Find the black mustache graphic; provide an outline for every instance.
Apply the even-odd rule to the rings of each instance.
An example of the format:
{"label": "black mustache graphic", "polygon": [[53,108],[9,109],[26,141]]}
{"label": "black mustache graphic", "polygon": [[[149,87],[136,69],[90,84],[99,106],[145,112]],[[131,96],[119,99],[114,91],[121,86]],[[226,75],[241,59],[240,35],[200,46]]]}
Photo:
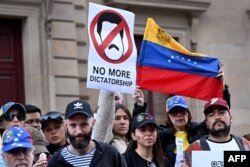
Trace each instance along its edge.
{"label": "black mustache graphic", "polygon": [[111,44],[108,48],[109,50],[113,48],[114,48],[119,51],[119,49],[115,44]]}

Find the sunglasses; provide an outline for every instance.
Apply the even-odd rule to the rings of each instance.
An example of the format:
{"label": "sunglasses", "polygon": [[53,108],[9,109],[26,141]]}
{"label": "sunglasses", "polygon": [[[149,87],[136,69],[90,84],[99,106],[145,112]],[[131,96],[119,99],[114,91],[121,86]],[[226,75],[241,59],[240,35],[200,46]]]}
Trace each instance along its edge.
{"label": "sunglasses", "polygon": [[56,120],[63,121],[63,118],[61,114],[59,113],[51,113],[47,115],[43,115],[40,117],[40,121],[43,122],[49,120]]}
{"label": "sunglasses", "polygon": [[25,119],[25,114],[19,112],[16,114],[15,114],[11,112],[8,112],[4,114],[3,117],[6,121],[13,121],[14,119],[15,116],[19,121],[24,121]]}
{"label": "sunglasses", "polygon": [[25,121],[25,123],[31,125],[36,124],[40,124],[40,119],[36,119],[32,120],[29,120]]}
{"label": "sunglasses", "polygon": [[172,117],[176,117],[178,114],[179,112],[181,116],[184,116],[188,114],[189,113],[185,110],[181,110],[179,111],[173,111],[169,113]]}

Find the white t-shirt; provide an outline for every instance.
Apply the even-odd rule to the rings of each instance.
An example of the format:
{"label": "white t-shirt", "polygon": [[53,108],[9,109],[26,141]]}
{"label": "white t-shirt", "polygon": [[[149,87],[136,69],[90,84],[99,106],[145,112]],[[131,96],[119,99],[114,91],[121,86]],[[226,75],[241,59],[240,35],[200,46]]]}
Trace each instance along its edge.
{"label": "white t-shirt", "polygon": [[226,142],[215,142],[208,139],[206,139],[207,142],[209,146],[211,151],[238,151],[240,150],[238,145],[234,138],[230,138],[232,139]]}

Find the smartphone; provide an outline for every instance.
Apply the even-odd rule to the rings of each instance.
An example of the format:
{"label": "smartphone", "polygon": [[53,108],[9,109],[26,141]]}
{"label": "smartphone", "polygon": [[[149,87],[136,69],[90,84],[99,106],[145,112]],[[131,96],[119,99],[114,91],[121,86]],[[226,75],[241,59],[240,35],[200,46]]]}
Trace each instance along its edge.
{"label": "smartphone", "polygon": [[46,160],[47,159],[47,155],[45,153],[41,153],[39,156],[39,160]]}

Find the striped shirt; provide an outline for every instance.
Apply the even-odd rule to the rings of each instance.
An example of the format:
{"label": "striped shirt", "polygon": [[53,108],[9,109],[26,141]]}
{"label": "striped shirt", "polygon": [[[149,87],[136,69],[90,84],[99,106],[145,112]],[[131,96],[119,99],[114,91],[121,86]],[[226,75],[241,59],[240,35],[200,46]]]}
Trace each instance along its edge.
{"label": "striped shirt", "polygon": [[75,167],[89,167],[92,159],[95,152],[96,148],[95,148],[87,154],[85,155],[80,155],[82,156],[72,154],[68,149],[68,147],[66,147],[62,149],[61,154],[67,162]]}

